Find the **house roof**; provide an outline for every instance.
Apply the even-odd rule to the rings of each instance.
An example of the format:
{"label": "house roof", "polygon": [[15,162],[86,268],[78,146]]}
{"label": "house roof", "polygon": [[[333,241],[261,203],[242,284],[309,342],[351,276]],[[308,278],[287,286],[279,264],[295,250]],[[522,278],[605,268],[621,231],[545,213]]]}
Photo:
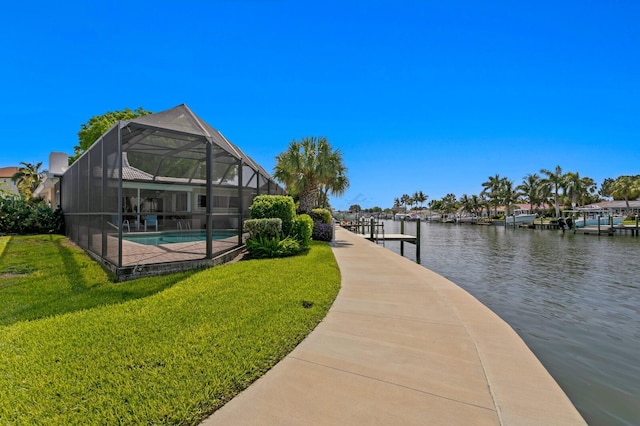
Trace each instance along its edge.
{"label": "house roof", "polygon": [[4,168],[0,168],[0,178],[11,178],[21,169],[18,167],[2,167]]}
{"label": "house roof", "polygon": [[[590,208],[595,209],[599,208],[606,209],[627,209],[627,202],[623,200],[615,200],[613,201],[604,201],[588,205],[582,207],[585,208]],[[640,200],[629,200],[629,208],[640,208]]]}

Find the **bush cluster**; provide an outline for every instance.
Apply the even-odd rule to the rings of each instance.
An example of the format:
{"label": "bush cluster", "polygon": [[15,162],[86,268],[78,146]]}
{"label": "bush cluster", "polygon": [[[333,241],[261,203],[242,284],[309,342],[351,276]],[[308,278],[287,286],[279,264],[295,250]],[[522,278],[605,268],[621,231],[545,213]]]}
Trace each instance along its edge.
{"label": "bush cluster", "polygon": [[331,212],[327,209],[322,208],[312,209],[311,215],[313,222],[313,230],[312,237],[314,240],[325,241],[331,241],[333,236],[332,217]]}
{"label": "bush cluster", "polygon": [[285,257],[297,254],[309,247],[313,230],[313,221],[309,215],[302,215],[296,216],[294,200],[288,196],[261,195],[256,197],[250,209],[251,218],[245,222],[244,230],[250,234],[247,244],[247,249],[252,257],[259,258]]}
{"label": "bush cluster", "polygon": [[319,222],[313,222],[313,230],[312,239],[319,241],[332,241],[333,235],[333,225]]}
{"label": "bush cluster", "polygon": [[312,239],[313,225],[313,221],[311,217],[307,214],[303,214],[296,217],[294,224],[293,234],[295,238],[299,241],[302,247],[308,247]]}
{"label": "bush cluster", "polygon": [[254,198],[252,205],[249,207],[251,219],[280,218],[282,221],[282,231],[285,235],[289,235],[291,232],[293,227],[293,223],[296,216],[295,205],[291,196],[259,195]]}
{"label": "bush cluster", "polygon": [[0,195],[0,233],[7,234],[18,234],[22,235],[29,234],[58,233],[62,233],[64,225],[64,218],[61,210],[52,210],[43,200],[25,199],[19,196],[11,195]]}
{"label": "bush cluster", "polygon": [[262,219],[250,219],[245,221],[244,226],[244,230],[250,234],[249,237],[254,238],[258,236],[265,236],[270,238],[278,236],[282,233],[282,219],[278,218],[264,218]]}

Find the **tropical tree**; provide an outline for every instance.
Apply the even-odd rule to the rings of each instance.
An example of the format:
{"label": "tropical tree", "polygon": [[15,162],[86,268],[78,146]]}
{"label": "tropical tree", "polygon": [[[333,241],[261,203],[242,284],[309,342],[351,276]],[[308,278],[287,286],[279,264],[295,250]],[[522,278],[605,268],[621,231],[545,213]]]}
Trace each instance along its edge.
{"label": "tropical tree", "polygon": [[325,177],[320,181],[320,196],[317,205],[327,209],[329,202],[329,193],[335,196],[340,196],[344,194],[349,185],[349,181],[346,175],[347,170],[344,164],[341,152],[338,150],[333,151],[327,140],[326,144],[322,142],[318,143],[318,162],[321,170],[321,174]]}
{"label": "tropical tree", "polygon": [[513,181],[504,177],[501,181],[499,190],[503,205],[504,205],[506,210],[504,215],[509,215],[510,211],[510,206],[515,203],[518,199],[518,193],[513,185]]}
{"label": "tropical tree", "polygon": [[286,151],[276,156],[276,165],[274,169],[274,177],[279,181],[284,184],[288,192],[299,200],[301,212],[309,214],[318,202],[320,194],[329,194],[342,195],[349,185],[346,175],[346,168],[343,163],[342,155],[339,150],[333,150],[326,137],[306,137],[299,141],[293,140]]}
{"label": "tropical tree", "polygon": [[465,212],[470,213],[473,215],[477,216],[481,215],[482,206],[481,205],[481,198],[477,195],[468,196],[467,194],[463,194],[460,198],[458,202]]}
{"label": "tropical tree", "polygon": [[456,197],[454,194],[450,193],[443,197],[441,201],[440,207],[440,211],[445,214],[451,213],[456,211],[458,207],[458,203],[457,202]]}
{"label": "tropical tree", "polygon": [[540,205],[542,193],[541,188],[541,184],[542,184],[540,176],[534,173],[535,174],[528,174],[523,178],[523,182],[519,185],[516,188],[525,201],[529,202],[530,206],[530,210],[533,211],[534,205]]}
{"label": "tropical tree", "polygon": [[410,204],[411,198],[408,194],[403,194],[400,198],[400,202],[401,204],[404,208],[406,211],[406,206]]}
{"label": "tropical tree", "polygon": [[578,205],[584,205],[586,198],[590,195],[595,193],[596,185],[593,179],[586,177],[581,178],[578,172],[568,172],[565,176],[564,192],[571,200],[571,206],[574,207]]}
{"label": "tropical tree", "polygon": [[12,176],[12,180],[16,184],[21,195],[25,198],[31,198],[33,193],[39,185],[42,179],[40,168],[42,165],[42,161],[35,164],[29,163],[21,162],[22,167]]}
{"label": "tropical tree", "polygon": [[600,187],[598,194],[603,197],[611,197],[611,188],[615,181],[615,179],[609,178],[605,178]]}
{"label": "tropical tree", "polygon": [[90,118],[86,123],[82,124],[78,136],[78,145],[74,146],[74,154],[68,158],[71,165],[76,160],[96,142],[100,137],[104,133],[120,120],[128,120],[153,113],[140,107],[135,110],[127,108],[123,110],[109,112],[96,116]]}
{"label": "tropical tree", "polygon": [[624,199],[626,203],[626,207],[630,208],[629,201],[631,199],[637,199],[640,195],[640,175],[633,176],[626,175],[620,176],[615,180],[611,186],[611,196],[616,200]]}
{"label": "tropical tree", "polygon": [[420,190],[420,191],[415,192],[412,197],[416,204],[420,204],[421,209],[423,208],[423,204],[427,201],[428,197],[427,195],[423,193],[424,192]]}
{"label": "tropical tree", "polygon": [[468,213],[472,212],[470,205],[470,198],[467,194],[463,194],[459,199],[459,203],[462,210]]}
{"label": "tropical tree", "polygon": [[493,176],[490,176],[486,182],[482,183],[483,189],[480,195],[486,196],[488,199],[489,206],[494,205],[494,213],[497,214],[497,208],[501,203],[503,197],[502,194],[502,190],[505,178],[502,178],[497,174]]}
{"label": "tropical tree", "polygon": [[400,198],[394,198],[394,202],[392,210],[395,212],[396,211],[400,209],[401,203]]}
{"label": "tropical tree", "polygon": [[558,165],[553,171],[546,169],[541,169],[542,175],[543,173],[547,177],[542,179],[542,186],[544,187],[553,194],[556,217],[560,217],[560,210],[559,203],[560,191],[565,185],[565,176],[562,172],[562,168]]}

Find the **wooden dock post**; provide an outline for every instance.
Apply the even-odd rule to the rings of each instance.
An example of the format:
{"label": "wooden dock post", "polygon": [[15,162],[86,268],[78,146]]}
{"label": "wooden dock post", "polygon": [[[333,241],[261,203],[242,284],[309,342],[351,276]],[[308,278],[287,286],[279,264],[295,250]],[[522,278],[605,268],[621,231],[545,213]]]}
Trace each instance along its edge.
{"label": "wooden dock post", "polygon": [[374,220],[375,220],[372,216],[370,219],[370,237],[373,242],[374,239]]}
{"label": "wooden dock post", "polygon": [[416,229],[416,261],[419,265],[421,262],[420,246],[421,234],[420,232],[421,228],[421,220],[418,218],[416,221],[417,228]]}
{"label": "wooden dock post", "polygon": [[635,233],[635,236],[638,237],[639,225],[639,220],[640,214],[636,213]]}
{"label": "wooden dock post", "polygon": [[[400,233],[403,234],[404,234],[405,226],[405,220],[403,217],[401,220]],[[400,252],[401,256],[404,256],[404,242],[405,241],[401,240],[400,245]]]}

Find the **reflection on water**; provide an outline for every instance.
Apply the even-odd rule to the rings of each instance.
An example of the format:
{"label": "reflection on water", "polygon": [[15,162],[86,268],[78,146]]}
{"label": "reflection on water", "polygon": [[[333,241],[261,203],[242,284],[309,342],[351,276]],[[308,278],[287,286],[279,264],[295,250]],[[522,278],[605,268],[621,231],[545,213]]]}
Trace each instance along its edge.
{"label": "reflection on water", "polygon": [[[517,331],[565,391],[590,425],[640,425],[640,239],[627,236],[610,237],[521,229],[506,229],[502,227],[422,223],[421,264],[448,278],[472,294],[506,321]],[[399,233],[399,222],[385,221],[386,233]],[[415,246],[405,243],[404,256],[415,260]],[[415,223],[406,223],[406,234],[415,234]],[[399,243],[387,242],[386,247],[399,253]]]}

